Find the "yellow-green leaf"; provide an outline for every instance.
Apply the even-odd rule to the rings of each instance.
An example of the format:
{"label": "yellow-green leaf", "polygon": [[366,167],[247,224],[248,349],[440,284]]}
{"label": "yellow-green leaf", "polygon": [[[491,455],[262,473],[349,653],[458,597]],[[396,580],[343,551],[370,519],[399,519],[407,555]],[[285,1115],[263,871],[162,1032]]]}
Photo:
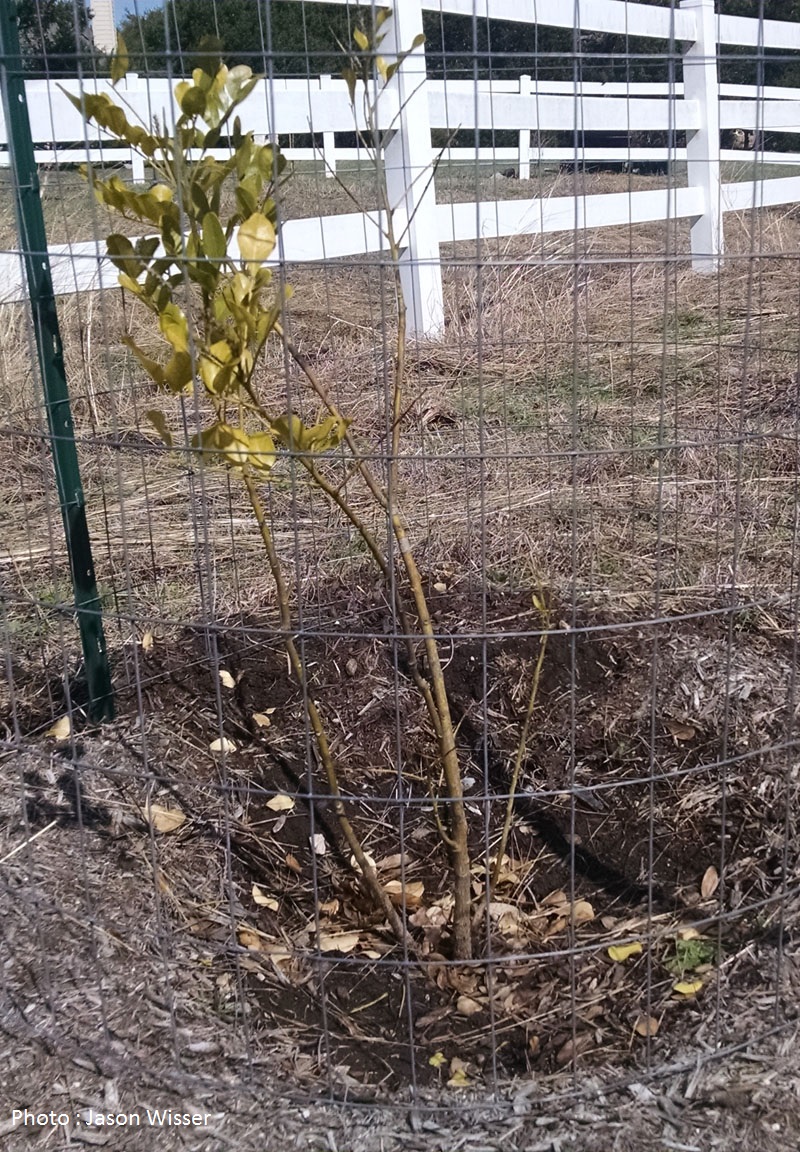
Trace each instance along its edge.
{"label": "yellow-green leaf", "polygon": [[695,980],[693,981],[679,981],[673,985],[673,990],[677,993],[684,996],[693,996],[703,988],[703,980]]}
{"label": "yellow-green leaf", "polygon": [[118,279],[119,285],[133,294],[141,297],[144,293],[144,289],[142,285],[125,272],[121,272]]}
{"label": "yellow-green leaf", "polygon": [[250,458],[251,449],[250,438],[247,433],[224,422],[219,422],[192,438],[192,447],[203,454],[207,460],[212,460],[234,467],[241,468],[252,462]]}
{"label": "yellow-green leaf", "polygon": [[187,318],[180,308],[175,303],[168,303],[159,314],[159,326],[162,333],[176,352],[188,353],[189,345],[189,335]]}
{"label": "yellow-green leaf", "polygon": [[135,253],[138,258],[145,263],[149,263],[158,248],[160,241],[158,237],[142,237],[137,240],[135,246]]}
{"label": "yellow-green leaf", "polygon": [[219,218],[216,213],[208,212],[203,219],[203,248],[206,256],[216,260],[221,260],[225,258],[227,250],[224,234],[222,230]]}
{"label": "yellow-green leaf", "polygon": [[58,741],[68,740],[72,732],[72,725],[70,717],[67,714],[58,719],[45,734],[45,735],[53,738]]}
{"label": "yellow-green leaf", "polygon": [[148,410],[145,414],[147,418],[154,427],[161,439],[167,447],[172,447],[173,441],[172,435],[168,428],[165,416],[163,412],[159,410]]}
{"label": "yellow-green leaf", "polygon": [[338,416],[329,416],[318,424],[307,430],[310,447],[315,451],[327,451],[337,446],[345,436],[350,421]]}
{"label": "yellow-green leaf", "polygon": [[632,957],[642,953],[643,947],[641,942],[637,942],[626,945],[609,946],[608,951],[608,955],[613,961],[621,963]]}
{"label": "yellow-green leaf", "polygon": [[428,1062],[431,1067],[436,1068],[442,1067],[447,1061],[443,1052],[438,1051],[430,1057]]}
{"label": "yellow-green leaf", "polygon": [[270,435],[264,431],[249,435],[250,462],[255,469],[265,473],[270,471],[274,465],[276,457],[275,444]]}
{"label": "yellow-green leaf", "polygon": [[148,196],[160,204],[165,204],[171,202],[174,194],[172,189],[169,185],[163,184],[155,184],[149,190]]}
{"label": "yellow-green leaf", "polygon": [[353,104],[355,100],[356,80],[356,73],[352,67],[347,67],[343,69],[341,74],[347,85],[350,103]]}
{"label": "yellow-green leaf", "polygon": [[234,358],[233,350],[226,340],[216,342],[201,356],[199,367],[200,375],[204,385],[211,392],[216,394],[224,391],[231,377]]}
{"label": "yellow-green leaf", "polygon": [[207,95],[200,89],[187,81],[183,81],[176,86],[175,97],[184,115],[191,118],[205,114],[207,103]]}
{"label": "yellow-green leaf", "polygon": [[459,1067],[447,1081],[447,1086],[453,1088],[465,1088],[470,1086],[470,1081],[464,1069],[460,1068]]}
{"label": "yellow-green leaf", "polygon": [[369,47],[369,40],[365,33],[359,29],[355,29],[353,33],[353,39],[361,51],[367,51]]}
{"label": "yellow-green leaf", "polygon": [[113,264],[121,271],[129,274],[134,279],[143,271],[143,263],[137,258],[132,242],[125,236],[117,233],[113,233],[106,237],[106,247],[107,253]]}
{"label": "yellow-green leaf", "polygon": [[144,369],[150,376],[156,384],[161,385],[165,384],[165,375],[162,366],[144,353],[135,343],[131,338],[127,336],[123,338],[123,343],[128,346]]}
{"label": "yellow-green leaf", "polygon": [[121,34],[117,33],[116,42],[116,50],[111,59],[110,72],[113,85],[116,85],[119,81],[125,77],[128,71],[130,62],[126,44]]}
{"label": "yellow-green leaf", "polygon": [[249,443],[246,434],[239,429],[221,423],[218,427],[217,441],[225,462],[237,467],[241,467],[247,462],[249,454]]}
{"label": "yellow-green leaf", "polygon": [[192,359],[188,352],[177,352],[171,357],[164,370],[164,381],[173,393],[179,393],[193,381],[193,370]]}
{"label": "yellow-green leaf", "polygon": [[345,436],[349,421],[337,416],[330,416],[316,425],[307,428],[298,416],[291,414],[286,417],[280,417],[272,423],[272,430],[286,446],[295,451],[308,452],[325,452],[337,446]]}
{"label": "yellow-green leaf", "polygon": [[240,254],[245,261],[252,263],[262,263],[268,259],[275,247],[276,239],[274,226],[267,217],[257,211],[241,224],[238,231],[238,242]]}

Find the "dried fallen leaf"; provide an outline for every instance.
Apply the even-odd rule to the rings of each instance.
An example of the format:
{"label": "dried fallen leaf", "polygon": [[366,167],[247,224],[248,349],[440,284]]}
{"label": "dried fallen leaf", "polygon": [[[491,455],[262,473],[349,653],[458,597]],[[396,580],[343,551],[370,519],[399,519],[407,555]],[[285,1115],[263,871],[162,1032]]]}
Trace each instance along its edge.
{"label": "dried fallen leaf", "polygon": [[72,730],[72,726],[70,717],[66,715],[59,718],[45,734],[46,736],[51,737],[58,741],[66,740],[70,737]]}
{"label": "dried fallen leaf", "polygon": [[491,901],[488,906],[489,914],[492,920],[499,920],[506,916],[509,916],[515,919],[519,918],[519,910],[516,905],[501,901]]}
{"label": "dried fallen leaf", "polygon": [[640,1036],[645,1038],[654,1036],[657,1032],[661,1022],[655,1018],[650,1016],[640,1015],[635,1022],[633,1028],[634,1032]]}
{"label": "dried fallen leaf", "polygon": [[257,712],[252,715],[253,722],[260,727],[269,727],[271,723],[270,717],[265,713]]}
{"label": "dried fallen leaf", "polygon": [[428,1064],[434,1068],[438,1068],[446,1063],[446,1057],[440,1050],[429,1058]]}
{"label": "dried fallen leaf", "polygon": [[469,1086],[470,1081],[467,1075],[468,1064],[458,1057],[453,1057],[450,1062],[449,1069],[450,1077],[447,1083],[449,1087],[459,1088]]}
{"label": "dried fallen leaf", "polygon": [[186,814],[179,809],[168,809],[156,804],[150,804],[146,811],[146,816],[154,831],[161,833],[167,833],[177,830],[186,820]]}
{"label": "dried fallen leaf", "polygon": [[327,845],[323,834],[319,833],[316,833],[308,838],[313,852],[316,856],[324,856],[327,850]]}
{"label": "dried fallen leaf", "polygon": [[677,934],[679,939],[684,941],[700,939],[700,933],[695,927],[686,927],[679,930]]}
{"label": "dried fallen leaf", "polygon": [[285,858],[285,863],[289,869],[298,875],[302,874],[303,870],[302,866],[295,856],[288,852]]}
{"label": "dried fallen leaf", "polygon": [[441,594],[447,592],[447,585],[442,582],[434,582],[433,587],[436,592]]}
{"label": "dried fallen leaf", "polygon": [[359,939],[359,932],[348,932],[346,933],[320,933],[318,939],[318,945],[321,952],[337,952],[345,954],[352,952],[357,946]]}
{"label": "dried fallen leaf", "polygon": [[334,916],[339,910],[340,906],[340,902],[338,898],[335,897],[330,900],[319,904],[319,911],[321,915],[325,915]]}
{"label": "dried fallen leaf", "polygon": [[711,864],[706,870],[702,878],[700,888],[701,897],[706,900],[713,895],[719,884],[719,873],[715,867]]}
{"label": "dried fallen leaf", "polygon": [[246,928],[240,928],[237,932],[237,939],[240,946],[252,951],[261,951],[263,947],[261,937],[256,933]]}
{"label": "dried fallen leaf", "polygon": [[587,1033],[583,1033],[573,1038],[569,1038],[561,1047],[556,1054],[555,1060],[558,1065],[562,1066],[571,1062],[577,1057],[592,1047],[594,1042],[592,1034]]}
{"label": "dried fallen leaf", "polygon": [[291,811],[295,805],[295,800],[291,797],[285,794],[279,793],[266,802],[266,807],[272,811],[278,812]]}
{"label": "dried fallen leaf", "polygon": [[594,920],[594,910],[592,906],[588,901],[582,900],[577,900],[573,906],[572,911],[572,919],[574,923],[584,923]]}
{"label": "dried fallen leaf", "polygon": [[410,882],[403,886],[401,881],[397,880],[387,881],[384,888],[394,905],[402,907],[404,903],[407,908],[416,908],[420,905],[424,890],[424,882]]}
{"label": "dried fallen leaf", "polygon": [[666,725],[670,733],[676,741],[683,742],[687,742],[693,740],[696,735],[696,730],[693,726],[673,720],[667,720]]}
{"label": "dried fallen leaf", "polygon": [[[350,856],[350,864],[354,871],[361,875],[362,870],[354,854]],[[377,868],[376,861],[370,853],[365,852],[364,855],[367,865],[373,869]]]}
{"label": "dried fallen leaf", "polygon": [[679,981],[673,985],[673,990],[680,995],[689,997],[694,995],[703,988],[703,980],[695,980],[693,981]]}
{"label": "dried fallen leaf", "polygon": [[236,682],[230,672],[224,669],[219,669],[219,678],[223,686],[230,689],[235,688]]}
{"label": "dried fallen leaf", "polygon": [[236,746],[235,742],[225,737],[221,737],[211,742],[209,746],[209,750],[214,753],[230,753],[236,751]]}
{"label": "dried fallen leaf", "polygon": [[279,902],[275,897],[268,894],[256,884],[252,884],[252,898],[257,905],[265,907],[273,911],[278,911],[279,907]]}
{"label": "dried fallen leaf", "polygon": [[143,635],[141,642],[142,651],[148,652],[153,648],[154,638],[152,631],[148,630]]}
{"label": "dried fallen leaf", "polygon": [[568,899],[566,893],[562,890],[557,890],[544,897],[541,902],[542,906],[547,907],[562,905],[567,903]]}
{"label": "dried fallen leaf", "polygon": [[469,1017],[475,1015],[483,1010],[483,1005],[465,994],[458,997],[456,1005],[457,1012],[463,1016]]}
{"label": "dried fallen leaf", "polygon": [[609,956],[613,961],[621,963],[633,956],[640,955],[643,949],[641,942],[636,942],[626,945],[622,945],[610,946],[607,951]]}
{"label": "dried fallen leaf", "polygon": [[459,1069],[447,1080],[447,1086],[451,1088],[465,1088],[470,1086],[470,1081],[465,1071]]}

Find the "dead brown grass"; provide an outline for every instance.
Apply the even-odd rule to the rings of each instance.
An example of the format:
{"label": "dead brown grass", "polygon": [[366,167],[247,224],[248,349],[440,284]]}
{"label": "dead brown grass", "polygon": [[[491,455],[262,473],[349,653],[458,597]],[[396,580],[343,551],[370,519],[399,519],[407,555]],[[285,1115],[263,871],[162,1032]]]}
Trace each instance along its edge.
{"label": "dead brown grass", "polygon": [[[794,564],[800,225],[794,211],[727,218],[728,261],[718,277],[698,277],[689,270],[687,225],[676,224],[461,246],[445,253],[447,328],[442,340],[412,346],[400,475],[416,545],[428,572],[446,569],[471,587],[524,585],[539,577],[561,589],[647,612],[707,605],[738,595],[781,613]],[[119,341],[125,330],[151,344],[144,318],[115,292],[59,301],[99,581],[118,618],[119,638],[208,612],[221,616],[263,608],[271,601],[256,533],[235,482],[215,471],[192,475],[162,451],[143,413],[156,403],[165,408]],[[0,384],[5,430],[1,564],[12,632],[23,646],[44,635],[41,613],[69,597],[30,327],[23,306],[0,310]],[[295,291],[289,319],[295,339],[353,420],[362,442],[381,456],[386,429],[385,365],[391,349],[390,286],[374,261],[287,270]],[[284,466],[270,490],[277,539],[305,602],[317,604],[320,585],[364,568],[365,555],[346,525],[308,491],[300,477]],[[78,209],[86,189],[53,173],[53,238],[84,238],[92,215]],[[310,407],[298,375],[275,352],[265,365],[260,386],[274,407]],[[309,177],[296,191],[298,209],[322,188],[331,190],[321,210],[339,208],[335,184]],[[586,177],[587,192],[629,185],[627,176]],[[168,418],[191,428],[198,415],[175,404]],[[352,481],[349,498],[368,519],[374,514]],[[574,177],[556,174],[550,179],[566,193]],[[343,477],[342,465],[332,460],[328,472]]]}
{"label": "dead brown grass", "polygon": [[[753,603],[735,619],[745,637],[660,631],[661,684],[650,683],[649,652],[636,667],[636,693],[602,713],[602,765],[587,755],[567,772],[576,751],[563,691],[554,689],[540,742],[563,775],[544,781],[551,788],[614,786],[617,796],[633,795],[625,726],[644,742],[649,707],[657,719],[658,791],[642,787],[638,819],[658,825],[664,846],[699,827],[697,877],[713,858],[721,789],[717,759],[737,753],[742,762],[725,766],[726,803],[738,802],[757,851],[732,855],[725,882],[742,885],[746,897],[774,891],[772,848],[794,801],[795,779],[785,774],[780,741],[792,730],[785,700],[793,656],[775,637],[791,628],[796,520],[800,225],[792,211],[728,220],[729,261],[718,277],[699,278],[687,267],[687,228],[658,226],[466,247],[447,252],[445,337],[412,346],[400,473],[404,503],[425,577],[446,587],[436,622],[465,643],[484,623],[466,611],[470,592],[527,589],[541,578],[565,605],[589,602],[609,622]],[[222,725],[215,675],[181,626],[199,619],[241,625],[269,620],[273,601],[258,538],[237,483],[225,473],[196,471],[163,451],[143,415],[154,404],[166,407],[119,344],[125,330],[146,346],[152,339],[141,316],[112,292],[60,301],[95,556],[119,681],[131,746],[146,740],[154,770],[178,781],[188,803],[200,785],[211,797],[195,816],[203,832],[233,825],[208,747]],[[21,306],[0,309],[0,389],[4,418],[0,570],[12,681],[2,714],[41,718],[63,707],[57,678],[75,668],[69,585],[28,318]],[[387,432],[385,362],[391,348],[390,290],[375,262],[287,270],[296,290],[289,314],[293,335],[354,422],[359,438],[381,457]],[[267,490],[274,530],[306,630],[336,629],[341,604],[372,634],[380,600],[359,541],[286,463]],[[350,770],[391,780],[414,769],[415,718],[380,645],[361,639],[350,689],[328,674],[320,691],[332,717],[346,702],[365,728],[341,720],[336,734],[373,729],[385,738],[378,749],[352,739]],[[168,847],[164,903],[169,916],[216,914],[224,849],[213,867],[201,841],[189,855]],[[749,1000],[717,1000],[723,1036],[740,1037],[774,1001],[766,969],[749,942],[731,956]],[[310,408],[299,374],[274,352],[264,365],[259,387],[271,404]],[[684,737],[670,741],[668,723],[697,726],[689,742],[717,736],[684,771]],[[489,614],[488,631],[525,631],[533,622],[517,609]],[[138,759],[122,781],[141,809],[152,783]],[[296,755],[303,734],[277,715],[271,742]],[[276,685],[254,668],[242,683],[260,692],[259,709],[275,702]],[[231,769],[247,816],[255,760]],[[632,1040],[627,1015],[606,1042],[614,1060]],[[372,506],[350,480],[349,498],[380,535]],[[111,744],[96,755],[103,773],[128,762]],[[394,762],[394,726],[402,721],[410,766]],[[389,816],[377,812],[373,844],[397,834]],[[562,1018],[566,1002],[548,988],[541,1013]],[[173,404],[171,425],[193,427],[198,414]],[[592,696],[571,683],[590,732]],[[628,817],[615,800],[603,820],[612,829]],[[181,697],[166,709],[165,689],[181,672]],[[511,710],[491,715],[495,732],[513,729]],[[335,640],[334,660],[345,666],[349,641]],[[699,1043],[710,1019],[681,1033]],[[344,480],[345,462],[331,458],[327,473]],[[150,657],[134,642],[156,632]],[[600,177],[586,188],[612,190],[611,177]],[[517,668],[520,694],[530,675],[524,661]],[[588,968],[582,1006],[596,993]],[[87,217],[75,215],[78,239]]]}

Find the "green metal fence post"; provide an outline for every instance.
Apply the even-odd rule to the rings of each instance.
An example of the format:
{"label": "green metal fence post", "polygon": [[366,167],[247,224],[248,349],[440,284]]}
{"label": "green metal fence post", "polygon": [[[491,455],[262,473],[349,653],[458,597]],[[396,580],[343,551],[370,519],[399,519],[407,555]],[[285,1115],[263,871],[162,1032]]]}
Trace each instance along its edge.
{"label": "green metal fence post", "polygon": [[20,246],[25,266],[50,433],[52,438],[55,472],[69,558],[89,696],[90,715],[94,720],[111,719],[114,711],[112,687],[103,627],[101,603],[97,590],[64,363],[63,349],[58,322],[23,76],[18,26],[17,0],[0,0],[0,84],[9,145]]}

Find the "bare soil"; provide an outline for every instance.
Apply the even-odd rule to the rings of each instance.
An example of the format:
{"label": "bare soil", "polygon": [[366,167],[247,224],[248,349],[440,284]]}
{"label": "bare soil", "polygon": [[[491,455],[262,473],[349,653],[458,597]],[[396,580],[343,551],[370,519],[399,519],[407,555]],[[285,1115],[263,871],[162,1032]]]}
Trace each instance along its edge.
{"label": "bare soil", "polygon": [[[235,1030],[246,1021],[251,1044],[322,1084],[346,1085],[358,1096],[386,1098],[408,1087],[444,1088],[459,1069],[469,1090],[546,1078],[565,1068],[646,1072],[697,1046],[699,1031],[714,1044],[734,1044],[763,1029],[762,1011],[792,1019],[798,866],[794,825],[796,770],[786,744],[786,686],[793,664],[792,643],[750,624],[729,630],[730,616],[631,624],[587,608],[549,638],[536,725],[525,758],[523,813],[516,820],[501,884],[486,904],[484,868],[496,845],[506,802],[489,765],[513,756],[539,639],[530,597],[492,595],[482,640],[474,639],[476,603],[456,587],[433,595],[440,630],[450,638],[448,689],[459,722],[472,825],[478,961],[469,967],[449,962],[447,868],[430,809],[423,766],[428,740],[420,708],[381,630],[382,607],[362,606],[356,630],[350,602],[330,602],[345,638],[308,637],[306,652],[316,697],[333,730],[349,813],[383,880],[422,885],[407,909],[414,957],[396,946],[358,887],[307,742],[301,701],[267,623],[245,620],[212,634],[194,627],[140,651],[142,695],[123,695],[118,723],[100,733],[87,730],[59,749],[8,758],[6,768],[20,773],[5,812],[3,853],[30,841],[29,867],[58,842],[74,857],[77,876],[89,860],[102,860],[108,889],[92,899],[92,919],[102,939],[131,939],[130,910],[121,891],[125,875],[146,862],[158,914],[143,930],[147,947],[194,957],[175,974],[190,989],[201,964],[201,1007]],[[177,830],[160,835],[145,816],[149,802],[187,817]],[[705,949],[698,972],[680,970],[681,937],[699,936]],[[645,950],[623,963],[610,959],[609,946],[642,941]],[[26,875],[27,849],[11,866],[9,897]],[[222,764],[208,747],[222,735],[237,746]],[[37,912],[32,939],[17,936],[20,963],[45,923]],[[293,798],[287,812],[268,807],[276,794]],[[679,977],[698,982],[693,994],[675,993]],[[16,719],[33,728],[41,718],[32,713]],[[47,951],[62,949],[47,927]],[[234,679],[232,690],[219,680],[220,667]]]}

